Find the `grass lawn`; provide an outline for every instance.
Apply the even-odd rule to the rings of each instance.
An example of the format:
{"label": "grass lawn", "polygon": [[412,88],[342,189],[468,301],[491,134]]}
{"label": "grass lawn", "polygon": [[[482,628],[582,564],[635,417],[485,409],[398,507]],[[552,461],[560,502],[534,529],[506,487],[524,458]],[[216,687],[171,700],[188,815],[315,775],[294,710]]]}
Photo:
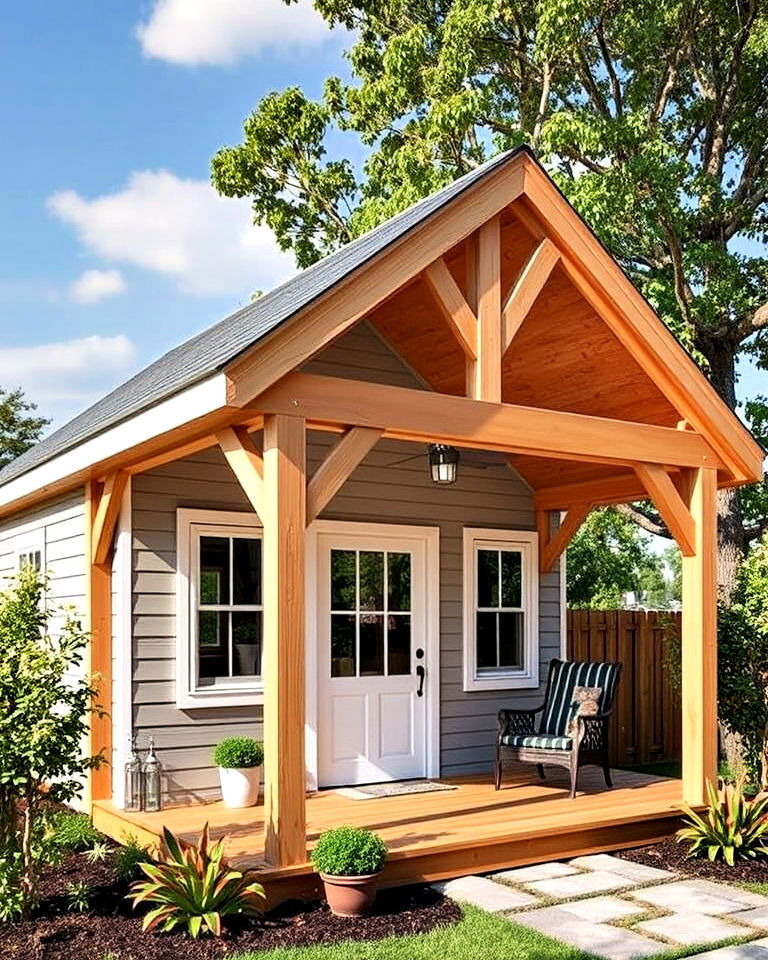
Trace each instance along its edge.
{"label": "grass lawn", "polygon": [[479,960],[587,960],[590,955],[504,919],[469,906],[464,906],[464,918],[454,926],[412,936],[390,938],[368,943],[348,942],[331,946],[292,948],[279,948],[271,951],[241,955],[236,960]]}

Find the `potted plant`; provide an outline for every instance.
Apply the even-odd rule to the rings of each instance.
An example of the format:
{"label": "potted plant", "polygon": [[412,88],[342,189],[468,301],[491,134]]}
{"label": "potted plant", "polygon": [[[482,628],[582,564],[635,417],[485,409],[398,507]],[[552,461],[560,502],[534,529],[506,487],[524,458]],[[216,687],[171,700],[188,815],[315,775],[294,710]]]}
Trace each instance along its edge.
{"label": "potted plant", "polygon": [[213,763],[218,766],[222,797],[225,806],[229,808],[243,808],[256,805],[258,801],[263,760],[263,744],[253,738],[242,736],[224,738],[216,747],[213,756]]}
{"label": "potted plant", "polygon": [[387,849],[382,839],[374,832],[350,826],[341,826],[324,832],[320,837],[310,857],[323,882],[327,901],[333,914],[344,917],[362,917],[370,911],[376,897],[376,883],[387,855]]}

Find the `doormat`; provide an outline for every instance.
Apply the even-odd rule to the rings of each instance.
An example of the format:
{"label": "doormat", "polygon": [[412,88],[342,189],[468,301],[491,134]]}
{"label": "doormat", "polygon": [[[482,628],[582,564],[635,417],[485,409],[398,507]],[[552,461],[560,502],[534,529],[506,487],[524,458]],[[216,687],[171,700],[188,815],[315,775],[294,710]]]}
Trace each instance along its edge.
{"label": "doormat", "polygon": [[356,800],[366,800],[387,797],[434,792],[451,791],[457,789],[456,785],[421,779],[366,785],[355,787],[338,788],[336,792],[345,797]]}

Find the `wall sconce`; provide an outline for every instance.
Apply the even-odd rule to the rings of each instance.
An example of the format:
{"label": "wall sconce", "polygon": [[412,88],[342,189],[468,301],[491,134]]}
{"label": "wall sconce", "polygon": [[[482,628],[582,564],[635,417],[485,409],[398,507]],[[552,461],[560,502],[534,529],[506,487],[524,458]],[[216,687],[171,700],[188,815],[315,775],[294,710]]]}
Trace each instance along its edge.
{"label": "wall sconce", "polygon": [[428,461],[430,476],[433,483],[441,485],[453,484],[457,478],[457,470],[460,457],[458,450],[450,445],[442,444],[433,444],[429,446]]}

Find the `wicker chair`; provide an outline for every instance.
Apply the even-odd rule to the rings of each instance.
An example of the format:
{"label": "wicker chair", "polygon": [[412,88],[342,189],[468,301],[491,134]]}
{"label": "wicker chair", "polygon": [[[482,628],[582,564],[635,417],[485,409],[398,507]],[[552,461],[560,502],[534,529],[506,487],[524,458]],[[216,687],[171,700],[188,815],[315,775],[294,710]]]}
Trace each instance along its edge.
{"label": "wicker chair", "polygon": [[[588,765],[602,766],[607,786],[612,787],[608,756],[608,721],[613,709],[622,666],[619,662],[580,662],[551,660],[544,703],[536,708],[503,710],[499,711],[496,750],[495,786],[498,791],[502,784],[502,766],[505,759],[536,764],[540,777],[544,779],[544,764],[552,764],[566,767],[570,772],[570,796],[575,798],[579,768]],[[577,737],[568,736],[566,731],[572,714],[573,691],[576,686],[599,687],[602,691],[596,716],[579,716]],[[536,729],[536,716],[541,713],[541,718]]]}

